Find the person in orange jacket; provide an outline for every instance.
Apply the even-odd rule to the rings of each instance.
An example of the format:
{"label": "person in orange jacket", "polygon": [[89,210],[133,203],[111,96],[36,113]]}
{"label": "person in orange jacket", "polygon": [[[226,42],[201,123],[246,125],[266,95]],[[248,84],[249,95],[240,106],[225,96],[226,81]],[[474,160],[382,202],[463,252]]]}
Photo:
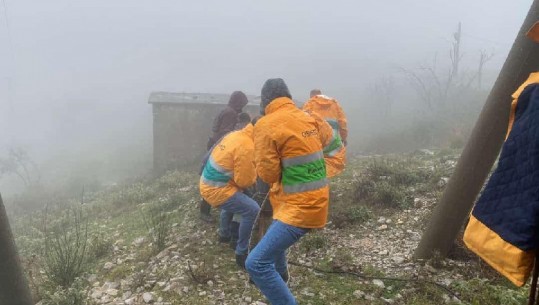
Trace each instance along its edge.
{"label": "person in orange jacket", "polygon": [[303,110],[309,113],[314,113],[318,115],[328,122],[333,129],[333,138],[329,145],[324,148],[324,153],[326,164],[328,178],[329,178],[339,175],[344,170],[346,161],[346,148],[348,132],[347,121],[346,117],[342,108],[336,99],[327,96],[322,94],[321,90],[317,89],[313,89],[310,93],[310,98],[303,106]]}
{"label": "person in orange jacket", "polygon": [[[235,126],[238,122],[239,116],[243,109],[248,103],[248,97],[241,91],[234,91],[231,95],[227,106],[215,118],[212,125],[212,135],[209,139],[207,145],[208,152],[214,145],[217,142],[225,135],[235,129]],[[213,221],[210,211],[212,207],[205,201],[200,202],[200,219],[211,224]]]}
{"label": "person in orange jacket", "polygon": [[245,261],[247,257],[249,240],[253,226],[260,209],[257,203],[242,191],[255,184],[256,178],[254,159],[253,126],[248,119],[241,129],[228,134],[215,144],[203,168],[199,184],[201,196],[213,207],[219,207],[224,212],[221,216],[220,235],[220,240],[230,238],[230,224],[233,214],[241,214],[238,239],[235,250],[237,265],[245,269]]}
{"label": "person in orange jacket", "polygon": [[314,118],[297,107],[292,100],[288,88],[282,79],[268,79],[263,87],[261,94],[261,111],[265,115],[256,123],[254,132],[256,169],[259,177],[271,186],[269,198],[273,209],[273,222],[264,236],[247,258],[246,267],[253,281],[272,304],[297,304],[286,284],[289,276],[287,271],[286,250],[311,229],[324,227],[327,221],[329,196],[329,189],[323,153],[323,147],[327,145],[332,137],[331,128],[325,128]]}

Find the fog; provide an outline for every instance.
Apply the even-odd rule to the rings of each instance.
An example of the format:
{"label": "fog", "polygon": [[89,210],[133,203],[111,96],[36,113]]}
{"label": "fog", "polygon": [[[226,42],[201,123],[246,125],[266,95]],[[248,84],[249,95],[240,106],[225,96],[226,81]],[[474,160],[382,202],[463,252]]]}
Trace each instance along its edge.
{"label": "fog", "polygon": [[[161,0],[147,1],[105,0],[83,1],[61,0],[47,1],[5,0],[0,16],[0,157],[10,146],[24,147],[41,170],[44,178],[55,176],[71,177],[76,164],[86,164],[81,169],[102,168],[110,172],[126,170],[122,175],[112,176],[112,180],[143,173],[151,167],[151,106],[146,103],[151,91],[228,93],[238,89],[257,96],[265,79],[279,76],[286,80],[295,99],[305,101],[310,89],[317,87],[340,100],[346,109],[361,111],[366,91],[378,78],[399,73],[397,67],[414,67],[431,61],[435,54],[447,59],[452,37],[458,23],[462,23],[463,66],[475,68],[479,51],[484,50],[494,55],[485,68],[486,88],[495,78],[532,1],[466,0],[336,1],[167,1]],[[13,193],[17,187],[5,176],[0,182],[2,192]],[[369,124],[356,124],[356,135],[370,134]],[[412,111],[412,105],[402,102],[397,95],[395,103],[401,109]]]}

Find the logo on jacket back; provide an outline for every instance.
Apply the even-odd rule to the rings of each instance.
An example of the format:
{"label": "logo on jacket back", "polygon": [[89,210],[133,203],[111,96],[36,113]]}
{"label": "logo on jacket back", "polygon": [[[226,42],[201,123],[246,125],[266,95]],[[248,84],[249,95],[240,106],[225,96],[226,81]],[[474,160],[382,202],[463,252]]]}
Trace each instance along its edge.
{"label": "logo on jacket back", "polygon": [[312,129],[314,130],[310,130],[302,132],[302,136],[305,137],[317,136],[318,134],[318,130],[316,129]]}

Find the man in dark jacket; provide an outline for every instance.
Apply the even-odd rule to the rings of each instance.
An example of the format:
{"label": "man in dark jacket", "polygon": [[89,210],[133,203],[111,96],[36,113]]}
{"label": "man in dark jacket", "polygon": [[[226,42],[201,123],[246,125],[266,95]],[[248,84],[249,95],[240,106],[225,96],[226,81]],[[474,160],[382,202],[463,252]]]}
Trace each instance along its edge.
{"label": "man in dark jacket", "polygon": [[247,97],[242,91],[236,91],[231,94],[227,107],[220,112],[218,116],[214,119],[212,129],[213,134],[208,141],[208,145],[207,149],[210,149],[216,141],[223,137],[227,133],[233,131],[238,120],[238,115],[242,112],[243,108],[247,105],[248,101]]}
{"label": "man in dark jacket", "polygon": [[[247,96],[242,91],[234,91],[230,97],[227,107],[220,112],[213,122],[212,129],[213,134],[209,139],[207,146],[207,150],[211,149],[215,143],[221,139],[226,134],[234,130],[235,127],[238,122],[238,116],[242,111],[248,102]],[[212,222],[212,219],[210,215],[211,206],[206,202],[203,199],[200,205],[201,219],[207,222]]]}

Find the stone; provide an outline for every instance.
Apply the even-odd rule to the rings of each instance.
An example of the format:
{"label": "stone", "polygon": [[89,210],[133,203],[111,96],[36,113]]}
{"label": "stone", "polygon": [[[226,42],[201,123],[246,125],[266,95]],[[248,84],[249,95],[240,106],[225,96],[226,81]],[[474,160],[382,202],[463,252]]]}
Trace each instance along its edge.
{"label": "stone", "polygon": [[364,292],[360,290],[357,290],[353,292],[353,294],[356,298],[361,299],[363,299],[365,297],[365,293]]}
{"label": "stone", "polygon": [[105,263],[103,268],[106,270],[110,270],[111,269],[115,266],[114,263],[110,262],[106,262],[108,263]]}
{"label": "stone", "polygon": [[132,244],[136,246],[138,246],[142,245],[142,244],[144,241],[144,237],[138,237],[140,238],[136,238],[133,242]]}
{"label": "stone", "polygon": [[117,296],[118,294],[118,290],[116,289],[110,288],[112,289],[108,289],[106,292],[108,295],[113,296]]}
{"label": "stone", "polygon": [[404,262],[405,260],[405,258],[398,256],[393,257],[392,259],[396,264],[400,264]]}
{"label": "stone", "polygon": [[127,291],[123,293],[122,298],[123,300],[127,300],[128,299],[132,296],[132,292],[131,291]]}
{"label": "stone", "polygon": [[96,299],[100,299],[102,297],[103,293],[102,291],[98,290],[94,291],[91,295],[91,298]]}
{"label": "stone", "polygon": [[152,303],[154,301],[153,296],[154,295],[148,292],[145,292],[142,297],[143,297],[144,302],[147,303]]}
{"label": "stone", "polygon": [[170,251],[167,249],[166,249],[162,251],[156,256],[157,259],[161,259],[167,256],[168,256]]}
{"label": "stone", "polygon": [[124,300],[124,304],[127,305],[133,305],[135,304],[135,300],[134,298],[131,298]]}
{"label": "stone", "polygon": [[383,283],[384,282],[378,279],[374,279],[373,281],[372,279],[372,283],[376,286],[383,289],[384,287],[385,289],[385,284]]}
{"label": "stone", "polygon": [[449,180],[450,179],[446,177],[442,177],[438,183],[439,188],[440,187],[442,187],[446,186]]}
{"label": "stone", "polygon": [[432,150],[426,149],[420,149],[422,150],[418,150],[423,154],[429,156],[433,156],[435,154]]}
{"label": "stone", "polygon": [[385,230],[389,227],[385,224],[384,224],[380,226],[376,229],[379,230]]}

